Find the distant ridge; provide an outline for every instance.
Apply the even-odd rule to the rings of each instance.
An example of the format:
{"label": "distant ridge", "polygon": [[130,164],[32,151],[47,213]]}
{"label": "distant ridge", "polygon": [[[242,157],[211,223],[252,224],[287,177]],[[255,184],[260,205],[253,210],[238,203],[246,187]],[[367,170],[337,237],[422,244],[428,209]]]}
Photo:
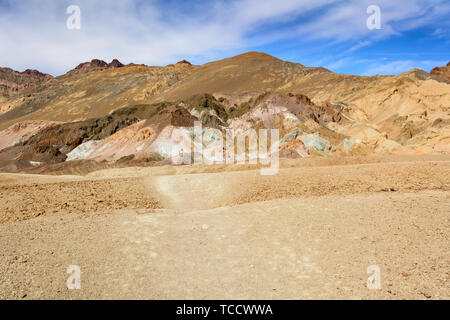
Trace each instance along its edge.
{"label": "distant ridge", "polygon": [[432,72],[429,72],[433,75],[435,75],[447,80],[450,81],[450,62],[444,67],[437,67],[430,71]]}
{"label": "distant ridge", "polygon": [[27,69],[23,72],[16,71],[12,69],[8,68],[0,68],[0,95],[4,97],[9,97],[12,95],[16,94],[25,89],[34,87],[42,83],[47,82],[54,78],[51,75],[42,73],[36,70]]}
{"label": "distant ridge", "polygon": [[93,71],[102,70],[112,68],[120,68],[124,66],[119,60],[115,59],[112,60],[109,64],[102,60],[96,59],[94,59],[89,62],[85,62],[80,64],[74,69],[68,72],[68,74],[80,74],[87,73]]}

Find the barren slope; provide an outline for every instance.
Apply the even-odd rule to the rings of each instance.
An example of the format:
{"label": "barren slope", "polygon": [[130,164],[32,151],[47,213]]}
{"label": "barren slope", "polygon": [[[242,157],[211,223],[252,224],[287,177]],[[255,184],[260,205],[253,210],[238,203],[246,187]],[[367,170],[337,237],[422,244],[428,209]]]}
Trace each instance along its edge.
{"label": "barren slope", "polygon": [[[197,94],[226,94],[239,95],[269,91],[291,92],[304,94],[320,105],[323,101],[344,102],[367,112],[369,107],[374,110],[394,93],[405,98],[410,92],[406,90],[410,85],[421,86],[421,82],[433,79],[428,73],[418,70],[397,76],[385,76],[365,77],[335,74],[323,68],[309,68],[297,63],[283,61],[263,53],[250,52],[245,54],[199,66],[193,66],[183,62],[163,68],[159,67],[132,66],[94,71],[81,75],[71,74],[57,78],[51,85],[44,85],[32,91],[30,96],[19,96],[0,105],[9,105],[10,109],[19,108],[14,112],[0,116],[0,128],[4,128],[9,120],[29,119],[50,120],[60,117],[59,121],[70,121],[103,116],[115,109],[129,105],[162,101],[176,101]],[[444,86],[434,94],[441,97],[441,102],[430,100],[426,103],[448,103],[448,85],[444,82]],[[415,105],[422,105],[426,102],[409,99],[413,109]],[[369,121],[374,117],[368,114]],[[439,81],[434,80],[433,85]]]}
{"label": "barren slope", "polygon": [[438,76],[448,81],[450,81],[450,61],[446,66],[442,67],[437,67],[432,70],[431,71],[430,73],[434,75]]}
{"label": "barren slope", "polygon": [[[385,163],[368,165],[309,167],[297,169],[283,169],[280,175],[261,180],[251,171],[199,175],[199,174],[123,179],[104,179],[15,175],[0,175],[3,213],[5,201],[13,201],[18,212],[9,211],[0,224],[0,298],[27,299],[137,299],[449,299],[449,281],[449,164],[448,160],[439,162]],[[66,286],[68,265],[78,265],[81,269],[81,290],[69,291]],[[382,289],[373,291],[366,288],[367,268],[372,265],[380,266]],[[32,208],[32,198],[37,196],[41,199],[47,197],[45,211],[37,218],[22,213]],[[166,209],[146,209],[148,203],[128,201],[123,205],[115,206],[123,198],[144,199],[142,190],[146,190],[148,198],[161,203]],[[66,200],[68,206],[59,207],[64,194],[74,198]]]}
{"label": "barren slope", "polygon": [[[170,158],[175,153],[192,149],[183,141],[172,141],[171,136],[181,133],[192,138],[193,122],[200,120],[208,135],[214,135],[213,129],[231,129],[238,133],[251,129],[278,129],[280,133],[282,157],[387,154],[450,154],[450,84],[443,79],[420,70],[413,70],[397,76],[362,77],[336,74],[322,68],[309,68],[300,64],[283,61],[264,53],[250,52],[245,54],[199,66],[193,66],[185,61],[164,67],[122,66],[118,61],[110,64],[97,60],[82,64],[67,74],[0,103],[11,111],[0,115],[0,136],[5,138],[0,145],[0,167],[3,171],[14,172],[37,165],[59,163],[66,160],[125,161],[157,161]],[[16,127],[22,128],[31,120],[40,120],[46,129],[11,132]],[[51,121],[68,122],[53,126]],[[15,136],[23,136],[22,141]]]}
{"label": "barren slope", "polygon": [[150,100],[153,96],[179,80],[189,67],[184,64],[164,67],[129,66],[125,67],[93,71],[88,73],[72,73],[57,78],[51,82],[33,89],[25,95],[20,94],[4,102],[0,102],[0,106],[9,112],[0,115],[0,128],[5,128],[15,122],[26,120],[76,121],[105,116],[117,109],[143,103]]}
{"label": "barren slope", "polygon": [[[8,68],[0,68],[0,102],[6,98],[10,97],[26,89],[35,87],[40,84],[45,83],[53,79],[51,75],[42,73],[36,70],[32,70],[28,69],[23,72],[19,72]],[[9,111],[3,107],[0,107],[0,113],[3,113]]]}

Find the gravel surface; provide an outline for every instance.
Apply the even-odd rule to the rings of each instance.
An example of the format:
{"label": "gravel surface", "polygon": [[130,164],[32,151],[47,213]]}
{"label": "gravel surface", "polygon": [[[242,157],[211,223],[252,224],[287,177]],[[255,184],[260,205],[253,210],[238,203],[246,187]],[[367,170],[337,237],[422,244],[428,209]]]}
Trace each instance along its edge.
{"label": "gravel surface", "polygon": [[[257,171],[249,171],[128,178],[59,177],[0,174],[0,204],[0,299],[294,299],[450,299],[450,220],[449,161],[424,161],[341,166],[328,166],[282,169],[277,176],[261,177]],[[367,267],[377,265],[381,272],[381,290],[370,290],[366,287]],[[66,283],[69,276],[66,271],[71,264],[81,268],[81,290],[68,290]]]}

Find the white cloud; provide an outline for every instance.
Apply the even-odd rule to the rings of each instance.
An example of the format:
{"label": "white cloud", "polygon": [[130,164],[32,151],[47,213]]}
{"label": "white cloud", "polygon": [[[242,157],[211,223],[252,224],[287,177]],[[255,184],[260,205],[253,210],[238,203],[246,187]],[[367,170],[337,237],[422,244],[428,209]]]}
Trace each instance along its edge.
{"label": "white cloud", "polygon": [[[409,26],[418,26],[438,21],[441,16],[450,13],[450,8],[444,0],[420,0],[398,1],[353,0],[347,1],[323,0],[256,0],[228,1],[222,0],[206,1],[195,6],[182,2],[179,9],[176,4],[168,6],[162,1],[120,0],[111,1],[97,0],[6,0],[0,10],[0,65],[22,70],[31,67],[55,74],[60,74],[74,67],[80,62],[96,58],[107,60],[117,58],[125,63],[133,62],[157,65],[164,65],[185,58],[201,61],[219,58],[238,51],[244,51],[262,45],[285,39],[299,41],[308,45],[307,39],[312,39],[353,42],[349,52],[355,51],[381,38],[407,30]],[[382,10],[382,30],[369,31],[366,27],[366,7],[374,2],[379,4]],[[66,7],[71,4],[80,5],[82,12],[81,31],[71,31],[66,29]],[[283,28],[271,28],[271,26],[289,23]],[[429,10],[432,4],[440,10]],[[415,22],[402,23],[411,20]]]}
{"label": "white cloud", "polygon": [[[312,39],[321,38],[319,39],[327,38],[338,42],[355,39],[378,39],[386,37],[423,26],[436,23],[440,24],[443,23],[449,25],[445,18],[450,12],[450,6],[446,0],[415,0],[403,1],[381,0],[376,1],[372,0],[349,0],[351,1],[339,2],[334,6],[330,6],[325,13],[312,21],[299,27],[298,31],[302,34]],[[381,29],[369,30],[366,26],[366,21],[369,16],[366,11],[367,7],[374,4],[379,6],[381,10]]]}
{"label": "white cloud", "polygon": [[416,68],[428,71],[437,66],[444,66],[448,62],[440,61],[436,61],[426,60],[422,61],[406,60],[399,60],[386,63],[372,63],[368,70],[364,75],[370,76],[377,75],[394,75],[402,73],[410,70]]}
{"label": "white cloud", "polygon": [[339,59],[336,61],[326,65],[324,67],[332,71],[335,71],[347,65],[352,62],[352,58],[348,57],[340,59]]}
{"label": "white cloud", "polygon": [[[22,69],[32,66],[41,66],[54,73],[60,73],[71,68],[79,62],[96,57],[107,60],[117,58],[122,61],[162,65],[175,62],[179,59],[189,56],[209,56],[250,46],[245,36],[256,26],[281,19],[286,19],[302,7],[306,10],[330,1],[300,1],[289,0],[274,2],[270,0],[252,0],[228,2],[206,2],[200,11],[192,12],[182,12],[171,7],[169,13],[161,3],[130,0],[105,1],[95,0],[61,1],[54,0],[30,0],[20,2],[10,1],[13,11],[0,12],[0,41],[2,45],[0,53],[0,64]],[[81,7],[82,17],[81,30],[67,30],[65,22],[67,18],[66,7],[74,2]]]}
{"label": "white cloud", "polygon": [[369,45],[373,42],[366,40],[365,41],[361,41],[357,43],[357,44],[353,46],[349,49],[348,48],[347,53],[350,53],[358,50],[364,47],[370,46]]}
{"label": "white cloud", "polygon": [[449,35],[449,31],[446,29],[440,28],[436,28],[431,34],[431,36],[435,37],[439,39],[444,39],[448,37]]}

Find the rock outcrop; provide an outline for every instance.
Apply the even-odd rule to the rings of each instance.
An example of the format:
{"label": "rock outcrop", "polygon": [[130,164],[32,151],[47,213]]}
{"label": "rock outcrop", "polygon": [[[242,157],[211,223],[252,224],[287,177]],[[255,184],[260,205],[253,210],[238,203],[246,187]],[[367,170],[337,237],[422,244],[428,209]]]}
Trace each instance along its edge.
{"label": "rock outcrop", "polygon": [[[430,73],[417,69],[395,76],[362,77],[336,74],[322,68],[309,68],[299,64],[280,60],[265,54],[253,52],[195,67],[185,60],[165,67],[152,67],[140,65],[124,65],[117,60],[107,63],[99,59],[81,64],[69,74],[4,100],[0,99],[0,131],[21,122],[39,120],[65,122],[43,128],[38,125],[19,126],[20,132],[6,131],[0,134],[8,138],[0,152],[0,161],[24,161],[28,163],[59,163],[68,159],[109,161],[153,159],[187,155],[194,130],[194,122],[200,121],[207,141],[204,146],[213,160],[224,151],[214,143],[230,131],[234,138],[250,129],[279,129],[280,155],[284,157],[298,157],[344,155],[434,153],[450,153],[450,118],[449,111],[450,85],[443,76],[450,66],[436,69]],[[35,72],[28,71],[29,75],[40,76]],[[172,136],[178,137],[176,141],[171,140]]]}
{"label": "rock outcrop", "polygon": [[82,74],[90,72],[95,71],[113,68],[120,68],[125,66],[117,59],[112,60],[109,64],[102,60],[96,59],[94,59],[89,62],[85,62],[80,64],[74,69],[68,72],[68,74]]}
{"label": "rock outcrop", "polygon": [[115,59],[113,59],[111,63],[108,64],[108,68],[120,68],[124,66],[124,64],[122,64],[119,60]]}
{"label": "rock outcrop", "polygon": [[446,66],[442,67],[437,67],[432,70],[431,70],[430,74],[438,76],[449,81],[450,81],[450,61]]}
{"label": "rock outcrop", "polygon": [[0,95],[5,97],[9,97],[18,93],[26,89],[34,87],[40,84],[45,83],[54,78],[51,75],[42,73],[36,70],[32,70],[28,69],[23,72],[19,72],[8,68],[0,68]]}

